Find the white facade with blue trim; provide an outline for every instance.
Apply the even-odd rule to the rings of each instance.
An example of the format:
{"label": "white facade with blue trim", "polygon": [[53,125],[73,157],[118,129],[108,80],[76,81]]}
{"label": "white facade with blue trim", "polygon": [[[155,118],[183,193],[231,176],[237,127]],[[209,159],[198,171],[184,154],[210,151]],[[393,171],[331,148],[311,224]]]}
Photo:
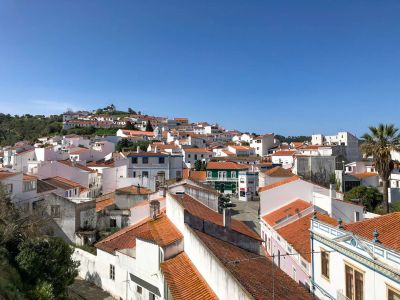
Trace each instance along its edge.
{"label": "white facade with blue trim", "polygon": [[399,299],[400,295],[400,253],[383,245],[379,241],[379,235],[371,236],[370,240],[355,235],[351,232],[347,231],[342,228],[326,224],[314,218],[311,222],[311,236],[312,266],[311,279],[316,296],[321,299],[360,299],[364,300],[383,299],[388,299],[392,300]]}

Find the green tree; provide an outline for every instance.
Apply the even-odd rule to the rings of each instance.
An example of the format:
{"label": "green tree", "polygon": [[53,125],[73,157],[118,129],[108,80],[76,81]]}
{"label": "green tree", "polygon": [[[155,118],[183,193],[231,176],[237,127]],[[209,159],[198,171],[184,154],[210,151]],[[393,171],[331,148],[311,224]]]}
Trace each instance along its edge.
{"label": "green tree", "polygon": [[131,108],[128,108],[128,113],[131,114],[135,114],[136,116],[136,112]]}
{"label": "green tree", "polygon": [[147,121],[146,127],[145,131],[152,132],[155,130],[153,128],[150,121]]}
{"label": "green tree", "polygon": [[196,171],[200,171],[202,167],[202,161],[198,160],[196,160],[194,164],[194,168]]}
{"label": "green tree", "polygon": [[127,121],[125,126],[124,129],[129,130],[137,130],[136,125],[129,121]]}
{"label": "green tree", "polygon": [[[27,282],[38,288],[37,292],[43,291],[47,290],[46,295],[50,289],[55,296],[64,296],[66,292],[67,286],[73,283],[74,279],[78,274],[77,270],[79,263],[72,260],[73,248],[60,238],[51,238],[47,239],[29,239],[22,242],[19,246],[19,253],[16,258],[19,267],[22,272],[22,278]],[[50,283],[51,289],[48,288]]]}
{"label": "green tree", "polygon": [[116,150],[117,152],[121,152],[125,150],[123,149],[131,148],[133,147],[133,143],[128,140],[129,139],[124,138],[119,141],[118,142],[116,145]]}
{"label": "green tree", "polygon": [[385,213],[389,212],[388,190],[389,184],[389,178],[394,166],[391,156],[391,151],[400,151],[400,135],[397,128],[392,124],[380,124],[376,127],[369,127],[370,133],[366,133],[362,136],[363,142],[361,146],[361,150],[367,157],[372,156],[375,164],[375,167],[383,184],[383,206]]}
{"label": "green tree", "polygon": [[379,191],[377,188],[365,186],[358,186],[353,188],[349,191],[345,193],[344,198],[349,201],[355,202],[362,205],[366,207],[367,211],[374,212],[377,207],[377,206],[381,205],[383,200],[383,196]]}

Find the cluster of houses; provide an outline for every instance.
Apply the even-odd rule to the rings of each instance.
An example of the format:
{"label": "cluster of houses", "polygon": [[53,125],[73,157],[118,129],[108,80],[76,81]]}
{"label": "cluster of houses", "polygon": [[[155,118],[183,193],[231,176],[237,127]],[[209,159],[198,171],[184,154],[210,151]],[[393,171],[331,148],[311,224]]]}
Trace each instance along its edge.
{"label": "cluster of houses", "polygon": [[[359,184],[382,189],[382,184],[371,160],[362,156],[359,149],[359,140],[349,132],[340,132],[334,136],[312,135],[310,141],[285,143],[280,141],[271,133],[258,135],[226,130],[218,125],[205,122],[192,123],[186,118],[171,119],[138,115],[126,117],[79,114],[65,114],[64,128],[91,126],[121,128],[128,122],[134,123],[137,130],[119,129],[115,136],[89,136],[69,135],[40,138],[35,144],[23,141],[0,150],[0,182],[14,204],[31,214],[38,210],[48,215],[52,234],[75,246],[74,259],[80,261],[79,276],[120,299],[400,299],[400,212],[381,216],[367,211],[357,201],[345,201],[343,194]],[[252,228],[237,218],[238,208],[220,203],[226,197],[242,207],[260,206],[253,220],[259,226]],[[400,201],[400,172],[395,168],[390,179],[389,196],[391,202]],[[149,142],[146,152],[138,148],[115,152],[117,142],[122,139]],[[78,247],[84,244],[96,249],[95,254]],[[145,131],[148,121],[154,128],[154,132]]]}

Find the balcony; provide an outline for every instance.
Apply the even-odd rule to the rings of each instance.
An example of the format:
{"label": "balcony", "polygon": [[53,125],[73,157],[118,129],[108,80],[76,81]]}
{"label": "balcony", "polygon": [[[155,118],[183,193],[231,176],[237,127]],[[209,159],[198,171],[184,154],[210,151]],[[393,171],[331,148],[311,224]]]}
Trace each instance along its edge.
{"label": "balcony", "polygon": [[237,182],[238,180],[237,178],[233,178],[221,177],[207,177],[207,181],[211,181],[224,182]]}

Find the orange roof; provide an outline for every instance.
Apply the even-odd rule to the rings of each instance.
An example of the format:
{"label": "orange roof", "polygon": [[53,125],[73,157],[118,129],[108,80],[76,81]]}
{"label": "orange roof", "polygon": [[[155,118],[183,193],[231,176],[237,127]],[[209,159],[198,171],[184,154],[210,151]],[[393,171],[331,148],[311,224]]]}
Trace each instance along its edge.
{"label": "orange roof", "polygon": [[[313,214],[311,213],[281,228],[277,230],[278,234],[282,236],[301,256],[309,262],[311,262],[311,257],[310,234],[309,230],[311,221]],[[339,223],[334,219],[325,214],[317,213],[317,219],[323,222],[336,226]]]}
{"label": "orange roof", "polygon": [[28,181],[37,180],[37,177],[31,175],[23,174],[23,181]]}
{"label": "orange roof", "polygon": [[285,169],[279,166],[277,166],[264,172],[264,174],[265,174],[271,177],[290,177],[295,176],[289,169]]}
{"label": "orange roof", "polygon": [[175,226],[168,218],[164,213],[160,214],[155,220],[151,219],[146,223],[147,229],[137,233],[137,237],[141,238],[141,239],[153,242],[162,247],[169,245],[183,238],[183,236],[179,230]]}
{"label": "orange roof", "polygon": [[78,183],[63,177],[57,176],[53,177],[51,177],[49,178],[43,179],[43,181],[56,187],[66,190],[75,188],[80,187],[78,188],[84,189],[85,187]]}
{"label": "orange roof", "polygon": [[137,195],[147,195],[152,193],[152,191],[150,189],[143,187],[133,185],[122,188],[116,189],[116,192],[121,193]]}
{"label": "orange roof", "polygon": [[286,219],[299,213],[312,206],[311,205],[311,204],[301,199],[298,199],[294,201],[270,213],[265,215],[262,217],[264,221],[266,221],[269,225],[274,226],[278,224],[282,221],[286,220]]}
{"label": "orange roof", "polygon": [[193,230],[200,240],[254,299],[258,300],[271,299],[271,295],[274,293],[276,299],[285,300],[290,300],[294,299],[299,300],[312,299],[312,296],[302,287],[281,270],[273,265],[272,261],[264,256],[258,255],[208,235],[197,230]]}
{"label": "orange roof", "polygon": [[202,181],[206,181],[206,171],[191,171],[189,175],[189,178],[192,179]]}
{"label": "orange roof", "polygon": [[212,151],[211,151],[206,148],[183,148],[183,151],[187,153],[212,153]]}
{"label": "orange roof", "polygon": [[239,164],[232,162],[211,162],[211,161],[207,163],[207,169],[220,169],[239,170],[244,170],[249,168],[249,166]]}
{"label": "orange roof", "polygon": [[153,132],[149,132],[136,130],[124,130],[122,131],[124,135],[133,136],[144,136],[153,137],[154,135],[154,133]]}
{"label": "orange roof", "polygon": [[384,245],[395,250],[400,251],[400,212],[394,212],[374,218],[361,221],[344,225],[344,229],[364,238],[368,240],[372,240],[375,228],[379,234],[378,238],[381,242]]}
{"label": "orange roof", "polygon": [[79,163],[72,162],[71,160],[60,160],[58,162],[68,166],[78,168],[84,171],[91,172],[89,173],[93,173],[97,172]]}
{"label": "orange roof", "polygon": [[7,178],[12,177],[19,174],[21,173],[16,173],[10,172],[6,170],[1,170],[0,173],[0,180],[6,179]]}
{"label": "orange roof", "polygon": [[269,190],[295,181],[300,180],[300,177],[299,177],[295,175],[295,176],[290,177],[282,180],[278,182],[273,183],[269,185],[265,186],[259,188],[259,192],[261,192]]}
{"label": "orange roof", "polygon": [[377,173],[369,172],[363,172],[361,173],[353,173],[349,174],[359,179],[362,179],[372,177],[378,176],[378,174]]}
{"label": "orange roof", "polygon": [[115,197],[114,193],[110,193],[109,197],[102,197],[101,199],[97,200],[96,201],[96,212],[102,211],[103,210],[107,207],[113,204],[114,204],[115,198]]}
{"label": "orange roof", "polygon": [[276,152],[271,156],[292,156],[298,151],[278,151]]}
{"label": "orange roof", "polygon": [[[204,220],[206,220],[218,225],[223,226],[223,216],[220,214],[212,210],[200,202],[189,196],[189,195],[185,194],[181,196],[171,194],[181,205],[182,207],[192,215]],[[231,223],[231,229],[240,233],[248,236],[254,239],[260,240],[260,237],[255,232],[242,222],[232,218]]]}
{"label": "orange roof", "polygon": [[174,300],[199,299],[217,299],[217,297],[193,264],[187,255],[183,252],[172,258],[161,263],[161,267],[164,277],[168,284],[169,291],[170,291]]}
{"label": "orange roof", "polygon": [[229,147],[230,147],[237,150],[248,150],[253,149],[248,146],[236,145],[229,145]]}
{"label": "orange roof", "polygon": [[136,245],[136,235],[142,231],[148,230],[145,225],[149,219],[148,218],[140,222],[129,226],[124,228],[95,244],[95,247],[107,252],[112,253],[118,250],[134,248]]}

